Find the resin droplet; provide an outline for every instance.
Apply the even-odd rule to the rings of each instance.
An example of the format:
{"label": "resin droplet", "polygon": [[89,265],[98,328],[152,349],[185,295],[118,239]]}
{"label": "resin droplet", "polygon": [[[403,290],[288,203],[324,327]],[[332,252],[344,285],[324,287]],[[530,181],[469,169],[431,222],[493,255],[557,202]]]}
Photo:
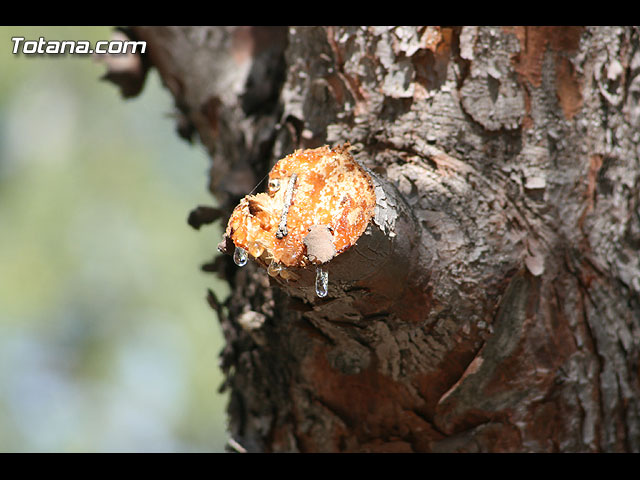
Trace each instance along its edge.
{"label": "resin droplet", "polygon": [[268,267],[267,272],[270,276],[275,277],[279,274],[282,269],[282,265],[273,260],[272,260]]}
{"label": "resin droplet", "polygon": [[245,265],[246,265],[248,259],[247,252],[245,249],[236,246],[233,257],[235,264],[241,267]]}
{"label": "resin droplet", "polygon": [[316,274],[315,289],[317,296],[322,298],[326,296],[328,292],[328,271],[324,270],[321,266],[317,266],[316,270]]}

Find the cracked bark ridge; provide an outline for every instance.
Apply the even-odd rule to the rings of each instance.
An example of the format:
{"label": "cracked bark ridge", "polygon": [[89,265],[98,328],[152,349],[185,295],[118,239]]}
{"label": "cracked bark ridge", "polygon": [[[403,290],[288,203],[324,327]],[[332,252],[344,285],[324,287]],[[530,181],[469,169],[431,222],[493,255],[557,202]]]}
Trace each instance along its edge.
{"label": "cracked bark ridge", "polygon": [[[640,149],[639,118],[640,31],[632,27],[331,27],[292,27],[259,34],[272,41],[255,42],[259,33],[235,28],[137,28],[151,41],[149,55],[212,155],[211,188],[228,213],[280,159],[292,151],[350,142],[354,159],[382,179],[375,191],[377,204],[388,198],[388,219],[416,233],[400,238],[361,235],[356,245],[328,261],[330,280],[358,273],[349,269],[348,257],[376,237],[398,258],[394,243],[413,238],[405,263],[393,263],[401,300],[376,302],[366,292],[390,286],[388,279],[364,288],[336,281],[325,298],[312,296],[310,277],[307,293],[283,281],[282,288],[254,261],[239,270],[230,260],[222,270],[233,290],[229,299],[217,304],[226,343],[221,362],[230,394],[230,435],[246,451],[640,451]],[[243,92],[260,83],[249,79],[249,70],[270,84],[261,109],[242,107]],[[377,245],[370,246],[360,268],[376,263]],[[395,201],[411,213],[393,218]],[[271,81],[264,63],[282,70]],[[385,229],[384,215],[369,227]]]}

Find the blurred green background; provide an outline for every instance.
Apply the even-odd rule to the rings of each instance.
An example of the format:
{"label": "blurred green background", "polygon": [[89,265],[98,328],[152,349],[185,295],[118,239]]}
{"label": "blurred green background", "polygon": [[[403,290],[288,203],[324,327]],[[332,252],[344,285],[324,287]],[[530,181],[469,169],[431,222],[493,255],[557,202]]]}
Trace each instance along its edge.
{"label": "blurred green background", "polygon": [[200,264],[210,260],[222,233],[218,225],[195,231],[185,223],[189,211],[199,204],[213,204],[206,188],[208,159],[202,146],[190,146],[176,135],[172,99],[152,69],[142,92],[135,99],[123,100],[114,84],[99,81],[106,68],[89,56],[59,55],[12,55],[12,35],[36,41],[41,35],[48,40],[110,40],[112,27],[0,27],[0,306],[0,452],[149,452],[222,451],[225,440],[225,396],[216,392],[222,381],[217,358],[223,344],[218,319],[205,300],[206,288],[212,288],[222,299],[228,292],[223,282],[199,270]]}

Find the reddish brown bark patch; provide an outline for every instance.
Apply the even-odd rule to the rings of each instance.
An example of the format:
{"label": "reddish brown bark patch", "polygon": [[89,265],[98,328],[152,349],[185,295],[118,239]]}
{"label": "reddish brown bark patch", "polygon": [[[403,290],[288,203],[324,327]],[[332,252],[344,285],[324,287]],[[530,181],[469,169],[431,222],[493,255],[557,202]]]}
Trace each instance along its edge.
{"label": "reddish brown bark patch", "polygon": [[520,26],[516,27],[505,27],[504,30],[508,33],[514,34],[518,39],[521,45],[520,52],[513,57],[514,66],[520,77],[535,87],[540,87],[542,78],[541,74],[544,55],[548,47],[557,52],[573,53],[577,50],[582,32],[584,27],[574,26]]}
{"label": "reddish brown bark patch", "polygon": [[425,415],[429,418],[434,418],[437,413],[438,402],[462,380],[465,376],[474,373],[472,364],[475,353],[474,350],[475,345],[472,338],[477,332],[473,332],[466,337],[458,337],[454,349],[445,356],[436,368],[423,374],[415,375],[412,381],[424,401],[422,408]]}
{"label": "reddish brown bark patch", "polygon": [[404,321],[416,324],[425,320],[432,308],[433,300],[432,286],[422,287],[419,286],[415,288],[407,288],[398,302],[393,306],[397,316]]}
{"label": "reddish brown bark patch", "polygon": [[586,205],[578,220],[578,227],[582,230],[584,230],[584,223],[587,216],[593,209],[595,205],[597,180],[598,174],[603,164],[603,157],[597,154],[590,156],[589,165],[587,173],[587,186],[584,197]]}
{"label": "reddish brown bark patch", "polygon": [[[349,431],[349,439],[339,438],[345,432],[334,432],[335,451],[372,451],[383,452],[406,451],[428,451],[432,442],[441,439],[442,435],[425,419],[418,412],[421,400],[417,397],[403,384],[381,373],[376,361],[371,362],[368,368],[356,374],[347,375],[331,367],[327,358],[328,351],[326,347],[318,345],[315,350],[302,367],[302,375],[312,383],[317,400],[323,406],[336,414]],[[316,442],[303,432],[298,432],[296,436],[306,445]]]}
{"label": "reddish brown bark patch", "polygon": [[[516,71],[522,82],[537,88],[542,85],[542,67],[545,54],[550,47],[556,54],[556,80],[557,98],[565,116],[568,120],[572,119],[582,106],[582,86],[577,78],[575,70],[568,59],[559,53],[572,54],[577,50],[584,27],[576,26],[518,26],[514,27],[504,27],[504,32],[514,34],[520,42],[520,51],[511,59]],[[522,123],[524,128],[527,129],[533,126],[533,120],[530,115],[530,93],[525,88],[525,109],[527,113]]]}
{"label": "reddish brown bark patch", "polygon": [[565,57],[559,56],[556,61],[556,94],[564,115],[567,120],[571,120],[581,108],[583,101],[581,84],[577,78],[575,70],[571,62]]}

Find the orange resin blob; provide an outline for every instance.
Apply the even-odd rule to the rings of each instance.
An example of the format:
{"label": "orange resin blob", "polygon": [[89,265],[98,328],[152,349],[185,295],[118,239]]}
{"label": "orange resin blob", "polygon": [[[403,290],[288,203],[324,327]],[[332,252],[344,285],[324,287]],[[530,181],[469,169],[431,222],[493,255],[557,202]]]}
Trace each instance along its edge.
{"label": "orange resin blob", "polygon": [[[348,151],[350,146],[346,144],[332,149],[327,146],[314,149],[298,150],[277,162],[269,174],[268,192],[244,197],[234,210],[228,224],[225,235],[230,238],[236,246],[245,249],[253,257],[266,265],[273,261],[287,267],[305,267],[312,263],[307,256],[304,240],[312,225],[323,225],[329,228],[337,255],[353,245],[365,230],[374,213],[376,201],[373,184],[369,176],[355,161]],[[286,195],[293,174],[297,174],[286,218],[287,235],[279,239],[276,234],[280,226],[286,202]]]}

